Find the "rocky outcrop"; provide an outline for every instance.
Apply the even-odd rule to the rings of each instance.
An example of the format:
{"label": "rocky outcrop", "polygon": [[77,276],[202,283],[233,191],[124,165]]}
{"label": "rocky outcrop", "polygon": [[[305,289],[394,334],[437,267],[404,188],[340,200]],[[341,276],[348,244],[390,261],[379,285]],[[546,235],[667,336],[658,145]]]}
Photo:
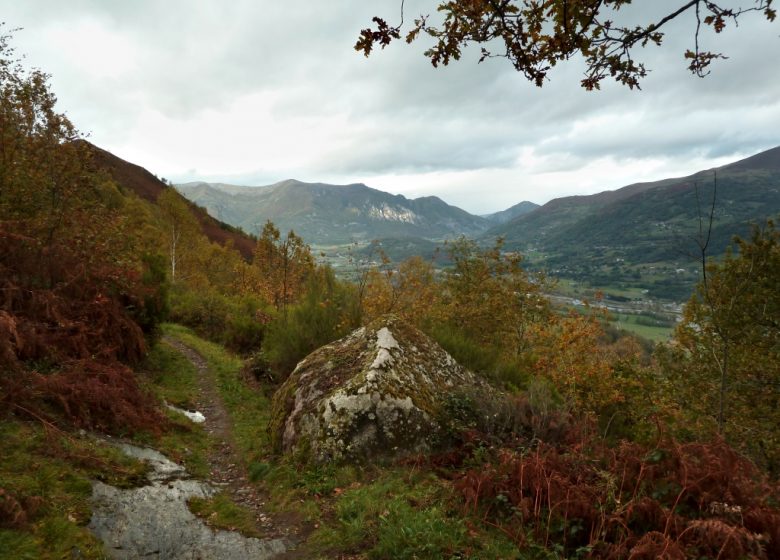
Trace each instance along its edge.
{"label": "rocky outcrop", "polygon": [[453,431],[453,426],[447,412],[448,399],[461,391],[488,395],[494,391],[490,386],[460,365],[445,351],[422,332],[390,315],[358,330],[344,338],[319,349],[303,359],[274,396],[269,430],[276,449],[288,453],[298,453],[303,460],[319,462],[333,460],[390,458],[433,450],[446,444]]}
{"label": "rocky outcrop", "polygon": [[155,450],[120,443],[119,447],[126,455],[147,462],[151,470],[147,473],[148,484],[137,488],[124,489],[111,486],[98,481],[93,481],[92,498],[92,516],[88,528],[104,543],[107,556],[117,560],[148,558],[175,560],[196,559],[226,560],[243,559],[268,560],[279,557],[293,546],[285,539],[262,539],[246,537],[234,531],[213,530],[189,510],[187,502],[194,498],[211,498],[218,490],[209,483],[190,478],[182,466],[173,462]]}

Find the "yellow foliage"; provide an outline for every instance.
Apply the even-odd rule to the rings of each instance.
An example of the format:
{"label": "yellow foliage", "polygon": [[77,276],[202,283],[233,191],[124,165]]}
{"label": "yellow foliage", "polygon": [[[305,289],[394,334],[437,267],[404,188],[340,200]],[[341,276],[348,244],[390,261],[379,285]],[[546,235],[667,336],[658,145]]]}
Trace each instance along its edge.
{"label": "yellow foliage", "polygon": [[302,295],[306,281],[315,268],[315,263],[309,246],[291,230],[284,238],[272,222],[268,221],[264,227],[255,249],[253,265],[259,270],[259,275],[254,278],[256,292],[262,295],[278,309],[286,313],[287,306],[295,301]]}
{"label": "yellow foliage", "polygon": [[588,317],[572,313],[565,317],[557,317],[553,320],[548,320],[535,332],[534,352],[537,357],[535,364],[535,372],[551,380],[560,392],[578,411],[595,413],[607,407],[623,400],[623,393],[615,377],[613,365],[618,359],[615,349],[605,346],[600,340],[603,334],[602,327],[594,317]]}

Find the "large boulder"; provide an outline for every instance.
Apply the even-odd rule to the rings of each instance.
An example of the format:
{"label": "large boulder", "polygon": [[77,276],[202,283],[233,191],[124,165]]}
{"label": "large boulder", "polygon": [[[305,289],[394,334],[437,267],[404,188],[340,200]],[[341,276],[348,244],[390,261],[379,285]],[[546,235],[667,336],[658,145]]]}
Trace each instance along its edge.
{"label": "large boulder", "polygon": [[320,462],[333,460],[391,458],[434,450],[446,444],[455,430],[454,421],[449,414],[453,398],[462,393],[489,395],[495,391],[482,380],[460,365],[442,348],[423,333],[393,316],[388,316],[355,331],[346,337],[317,350],[302,360],[273,397],[272,418],[269,428],[276,450],[288,453],[298,453],[302,460]]}

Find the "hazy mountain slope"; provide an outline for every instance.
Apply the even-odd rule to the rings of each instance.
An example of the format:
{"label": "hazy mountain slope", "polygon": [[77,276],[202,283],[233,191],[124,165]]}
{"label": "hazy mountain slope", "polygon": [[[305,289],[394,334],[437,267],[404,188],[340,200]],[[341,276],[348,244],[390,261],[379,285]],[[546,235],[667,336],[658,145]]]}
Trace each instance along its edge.
{"label": "hazy mountain slope", "polygon": [[[597,211],[588,219],[579,221],[568,228],[557,232],[548,239],[548,244],[562,250],[574,238],[593,247],[612,247],[632,262],[652,262],[673,259],[681,254],[696,253],[695,240],[698,230],[700,216],[707,218],[710,211],[715,181],[711,180],[689,181],[671,187],[650,190],[612,204]],[[761,223],[780,212],[780,172],[746,171],[721,172],[718,178],[712,235],[712,254],[720,254],[736,234],[747,235],[751,223]]]}
{"label": "hazy mountain slope", "polygon": [[614,191],[605,191],[592,195],[577,195],[553,199],[547,203],[508,221],[493,227],[486,233],[486,237],[503,236],[511,246],[532,243],[540,243],[552,232],[560,231],[591,215],[594,211],[633,197],[646,191],[673,185],[685,179],[666,179],[661,181],[633,184]]}
{"label": "hazy mountain slope", "polygon": [[698,227],[698,215],[709,211],[717,171],[717,186],[714,230],[719,252],[734,233],[745,231],[748,223],[762,220],[780,212],[780,148],[776,148],[716,170],[703,171],[688,177],[634,185],[589,196],[579,196],[556,199],[531,212],[490,230],[485,236],[504,235],[508,245],[517,248],[533,246],[546,251],[574,253],[583,249],[614,249],[645,262],[664,259],[689,248],[679,244],[693,235]]}
{"label": "hazy mountain slope", "polygon": [[474,236],[487,230],[490,222],[448,204],[435,197],[426,197],[412,200],[373,189],[362,184],[334,185],[288,180],[265,187],[244,187],[220,184],[189,183],[176,186],[188,199],[206,208],[213,216],[251,232],[258,232],[267,220],[271,220],[283,231],[292,229],[310,243],[323,245],[386,237],[415,237],[434,239],[454,237],[462,234]]}
{"label": "hazy mountain slope", "polygon": [[523,201],[505,210],[482,216],[486,219],[495,224],[502,224],[510,221],[513,219],[539,208],[538,204],[528,201]]}
{"label": "hazy mountain slope", "polygon": [[[688,177],[638,184],[589,196],[579,196],[556,199],[533,211],[492,229],[485,236],[486,240],[502,234],[507,240],[507,247],[538,256],[537,263],[561,275],[590,281],[602,285],[619,283],[646,286],[652,295],[683,299],[698,277],[696,263],[699,217],[708,218],[714,192],[715,208],[709,255],[720,255],[730,243],[734,235],[748,235],[752,223],[762,224],[768,218],[780,215],[780,148],[775,148],[718,169],[700,172]],[[663,275],[657,271],[661,269],[658,263],[667,267]]]}
{"label": "hazy mountain slope", "polygon": [[[99,147],[91,145],[93,161],[97,167],[106,171],[121,188],[134,192],[143,199],[154,203],[161,192],[168,187],[154,175],[144,168],[126,161]],[[203,232],[210,240],[224,245],[229,242],[248,260],[252,257],[255,241],[244,233],[214,218],[201,208],[194,205],[192,207]]]}

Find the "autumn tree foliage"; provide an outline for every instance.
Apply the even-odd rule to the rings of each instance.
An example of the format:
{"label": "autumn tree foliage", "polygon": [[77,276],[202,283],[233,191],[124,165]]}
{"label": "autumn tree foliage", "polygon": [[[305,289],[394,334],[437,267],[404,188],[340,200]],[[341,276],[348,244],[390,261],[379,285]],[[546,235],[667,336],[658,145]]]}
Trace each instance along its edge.
{"label": "autumn tree foliage", "polygon": [[[480,62],[491,57],[505,58],[530,81],[539,86],[543,85],[551,68],[576,56],[585,59],[586,69],[581,85],[588,90],[597,89],[605,78],[610,77],[632,89],[637,87],[648,72],[644,64],[636,58],[636,49],[650,45],[660,46],[665,38],[665,25],[686,13],[693,13],[695,17],[691,33],[691,47],[684,53],[690,71],[699,76],[707,75],[711,62],[726,56],[700,48],[700,32],[703,26],[720,33],[728,26],[737,26],[738,18],[755,11],[771,22],[777,18],[773,0],[754,0],[753,5],[744,8],[729,2],[702,0],[681,0],[665,11],[639,24],[621,23],[621,16],[632,4],[631,0],[448,0],[437,3],[437,11],[442,21],[434,23],[429,15],[420,15],[405,36],[406,43],[411,43],[423,37],[431,38],[434,44],[424,52],[434,67],[459,60],[464,49],[472,43],[481,48]],[[354,48],[368,56],[376,45],[384,47],[394,40],[401,39],[405,3],[401,1],[401,24],[394,26],[378,16],[373,18],[375,27],[363,29]]]}
{"label": "autumn tree foliage", "polygon": [[552,284],[542,275],[529,274],[523,267],[521,254],[504,251],[500,238],[492,247],[483,248],[474,241],[463,238],[446,244],[452,266],[436,273],[431,262],[414,257],[395,266],[386,259],[364,275],[362,317],[364,324],[387,312],[398,315],[430,333],[460,362],[512,390],[524,390],[543,387],[551,388],[560,400],[557,406],[600,420],[604,433],[646,433],[652,429],[647,425],[650,416],[668,407],[647,367],[641,364],[639,346],[626,339],[610,342],[606,340],[602,324],[604,317],[593,308],[591,314],[561,313],[552,307],[545,293]]}
{"label": "autumn tree foliage", "polygon": [[186,276],[195,272],[196,267],[192,266],[197,252],[198,244],[202,245],[204,240],[200,232],[200,228],[185,199],[170,186],[157,197],[157,204],[162,214],[162,226],[165,231],[165,245],[170,265],[169,269],[171,282],[175,282]]}
{"label": "autumn tree foliage", "polygon": [[56,111],[56,98],[48,88],[47,76],[39,71],[26,72],[15,60],[8,36],[0,36],[0,400],[3,410],[40,418],[53,408],[77,425],[120,431],[154,426],[160,420],[125,364],[139,360],[147,347],[141,323],[151,330],[158,319],[149,313],[159,298],[159,284],[148,274],[151,263],[137,254],[122,212],[123,196],[107,178],[93,170],[86,145],[66,116]]}
{"label": "autumn tree foliage", "polygon": [[734,252],[730,252],[719,262],[710,262],[706,267],[706,274],[685,309],[683,320],[675,332],[675,344],[660,351],[659,356],[663,370],[672,384],[690,425],[700,431],[720,431],[734,447],[747,451],[750,456],[776,474],[780,471],[780,441],[778,437],[780,388],[780,233],[770,220],[763,229],[756,227],[749,239],[737,239]]}
{"label": "autumn tree foliage", "polygon": [[290,305],[286,314],[280,314],[268,325],[260,354],[255,361],[256,375],[262,376],[275,382],[283,381],[294,369],[297,363],[316,349],[345,335],[360,325],[360,314],[357,294],[354,285],[337,279],[332,269],[326,266],[318,266],[309,273],[296,302]]}
{"label": "autumn tree foliage", "polygon": [[285,313],[289,304],[295,300],[300,294],[307,278],[314,270],[315,264],[310,248],[303,240],[291,230],[284,237],[272,222],[268,221],[265,225],[257,242],[253,263],[259,272],[259,289],[273,304],[277,309]]}
{"label": "autumn tree foliage", "polygon": [[533,327],[552,315],[548,300],[542,295],[546,280],[541,276],[531,276],[521,266],[522,258],[519,254],[502,251],[503,240],[498,239],[492,248],[482,249],[472,240],[461,238],[449,244],[449,252],[454,266],[444,274],[441,289],[441,306],[436,312],[439,320],[469,332],[476,342],[492,345],[510,358],[517,357],[529,348]]}
{"label": "autumn tree foliage", "polygon": [[423,326],[424,321],[429,321],[433,310],[439,301],[440,291],[433,263],[418,256],[411,257],[395,266],[387,256],[380,252],[381,265],[369,268],[363,272],[358,283],[358,293],[362,322],[368,323],[385,314],[394,314],[413,324]]}
{"label": "autumn tree foliage", "polygon": [[469,337],[474,343],[488,346],[510,357],[516,357],[527,347],[534,324],[551,315],[550,303],[542,296],[543,276],[533,277],[521,267],[522,257],[518,254],[504,252],[502,239],[489,249],[483,249],[473,240],[462,238],[448,242],[446,249],[453,264],[438,275],[432,263],[414,256],[395,267],[385,257],[381,266],[367,271],[365,279],[365,293],[363,306],[364,322],[369,322],[381,314],[394,313],[421,327],[454,329]]}

